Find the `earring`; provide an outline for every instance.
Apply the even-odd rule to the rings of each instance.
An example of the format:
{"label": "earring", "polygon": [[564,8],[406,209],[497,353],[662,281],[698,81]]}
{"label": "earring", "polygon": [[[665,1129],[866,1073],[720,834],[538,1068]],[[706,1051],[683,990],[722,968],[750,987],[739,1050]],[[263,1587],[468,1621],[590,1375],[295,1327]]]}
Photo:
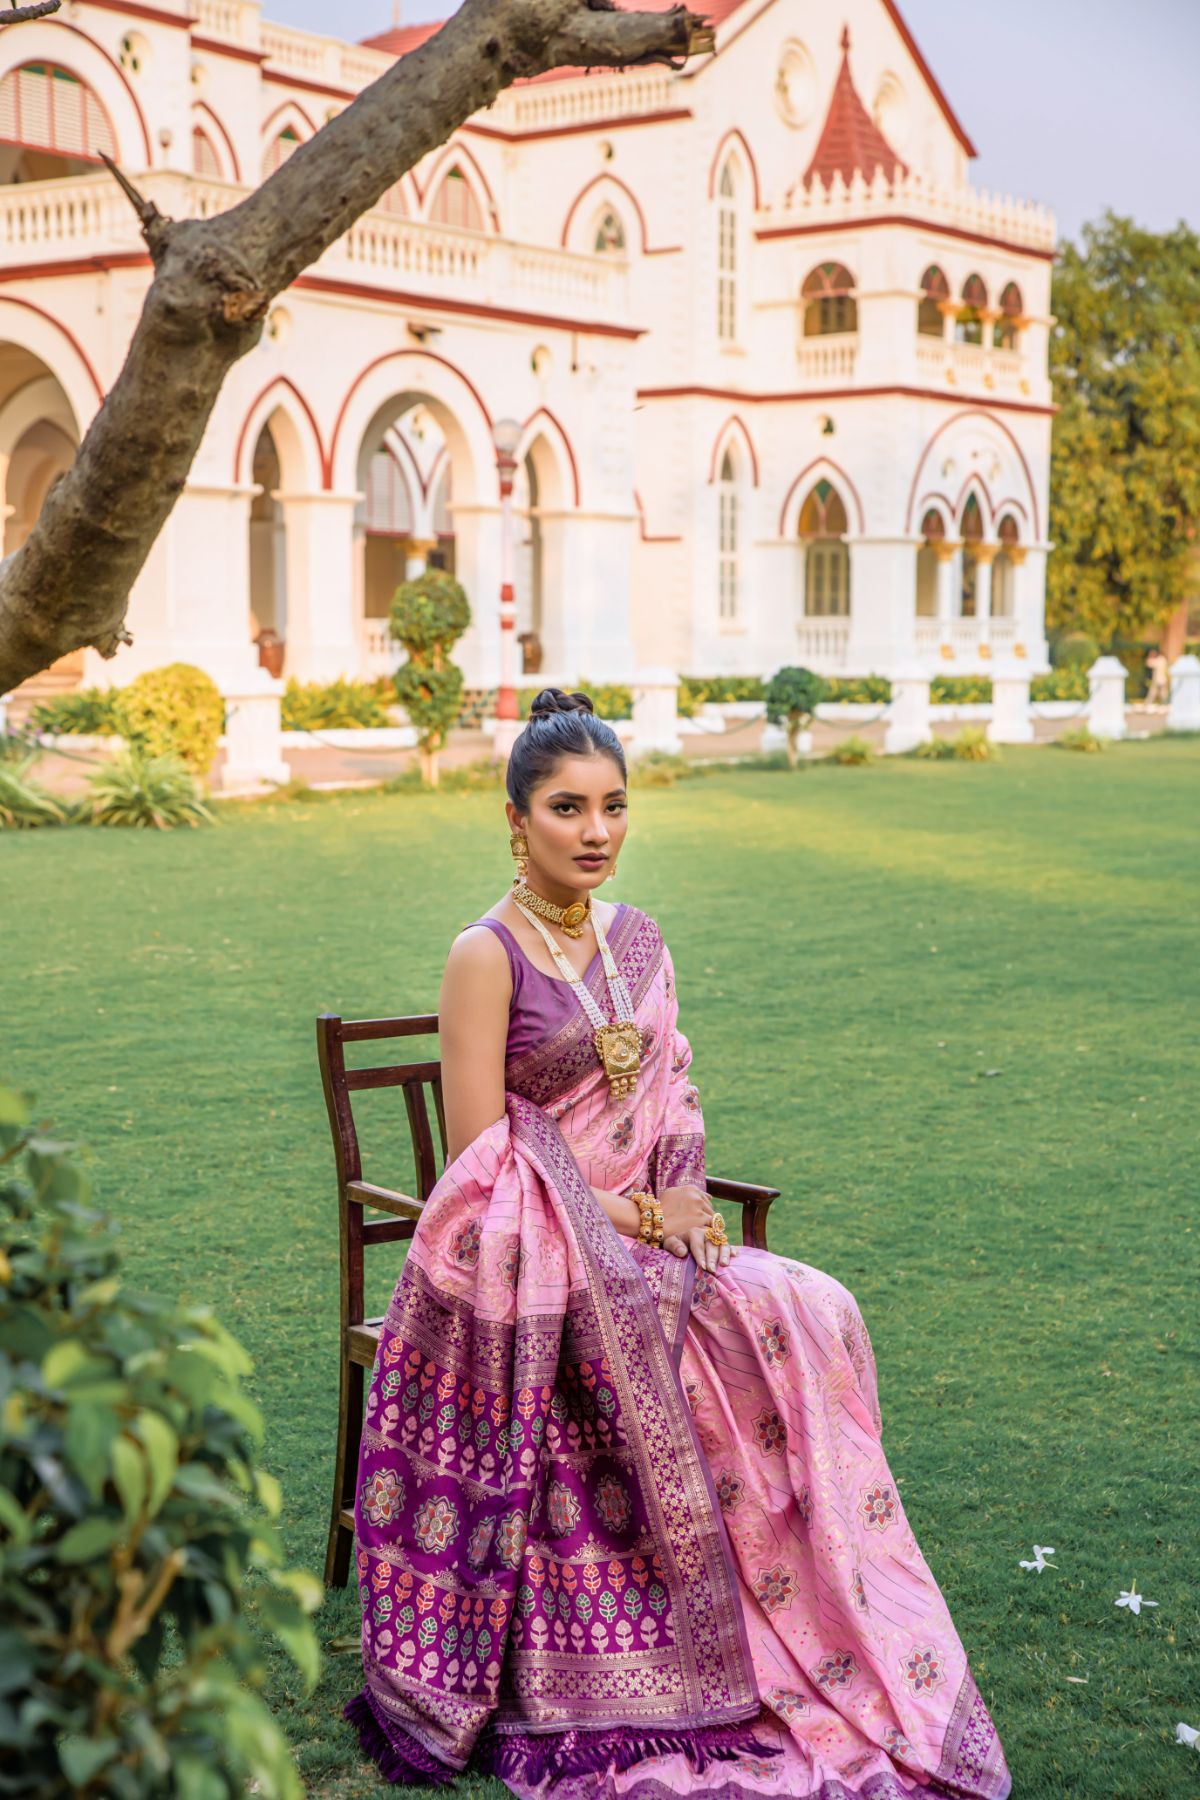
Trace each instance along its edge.
{"label": "earring", "polygon": [[608,878],[609,881],[615,880],[617,873],[617,863],[614,861],[613,867]]}
{"label": "earring", "polygon": [[527,873],[528,844],[523,832],[515,831],[510,834],[510,851],[516,863],[516,869],[513,880],[514,886],[524,883]]}

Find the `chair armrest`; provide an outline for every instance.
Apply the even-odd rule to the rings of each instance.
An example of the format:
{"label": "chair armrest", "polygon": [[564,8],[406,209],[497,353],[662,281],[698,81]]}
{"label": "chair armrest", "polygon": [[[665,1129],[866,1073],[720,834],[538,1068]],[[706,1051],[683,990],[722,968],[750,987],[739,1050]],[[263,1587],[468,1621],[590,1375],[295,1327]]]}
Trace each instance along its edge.
{"label": "chair armrest", "polygon": [[773,1200],[779,1197],[781,1190],[759,1184],[743,1182],[706,1175],[705,1186],[709,1194],[717,1199],[740,1203],[742,1210],[742,1241],[745,1246],[767,1250],[767,1214]]}
{"label": "chair armrest", "polygon": [[362,1181],[347,1183],[346,1198],[350,1203],[371,1207],[400,1218],[415,1221],[421,1217],[424,1203],[411,1197]]}

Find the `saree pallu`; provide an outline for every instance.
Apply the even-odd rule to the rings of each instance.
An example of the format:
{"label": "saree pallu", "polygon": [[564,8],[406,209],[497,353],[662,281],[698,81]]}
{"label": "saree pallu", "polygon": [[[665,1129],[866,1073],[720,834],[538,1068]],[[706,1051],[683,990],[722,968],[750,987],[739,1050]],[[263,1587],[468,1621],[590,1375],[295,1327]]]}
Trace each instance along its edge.
{"label": "saree pallu", "polygon": [[[915,1792],[961,1800],[1004,1800],[1011,1787],[1001,1748],[944,1602],[912,1534],[882,1451],[871,1342],[852,1294],[821,1270],[764,1252],[742,1250],[718,1275],[618,1236],[592,1192],[704,1180],[704,1123],[678,1015],[672,960],[652,919],[627,906],[608,933],[642,1029],[642,1068],[634,1096],[612,1101],[582,1012],[549,993],[544,1035],[513,1016],[504,1111],[444,1172],[425,1208],[386,1318],[366,1408],[355,1513],[366,1685],[345,1711],[388,1779],[412,1784],[446,1782],[466,1769],[497,1774],[524,1800],[650,1800],[700,1792],[718,1800],[898,1800]],[[520,1006],[544,984],[564,988],[528,964]],[[603,1004],[604,976],[596,958],[586,980]]]}

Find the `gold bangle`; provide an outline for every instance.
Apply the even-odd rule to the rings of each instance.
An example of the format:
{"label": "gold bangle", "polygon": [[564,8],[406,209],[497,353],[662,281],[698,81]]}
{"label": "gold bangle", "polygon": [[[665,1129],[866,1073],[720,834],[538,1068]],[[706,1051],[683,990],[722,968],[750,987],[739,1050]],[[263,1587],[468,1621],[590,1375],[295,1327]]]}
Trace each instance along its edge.
{"label": "gold bangle", "polygon": [[633,1200],[638,1209],[640,1222],[637,1239],[651,1247],[662,1247],[665,1237],[662,1206],[649,1191],[633,1190],[627,1197]]}

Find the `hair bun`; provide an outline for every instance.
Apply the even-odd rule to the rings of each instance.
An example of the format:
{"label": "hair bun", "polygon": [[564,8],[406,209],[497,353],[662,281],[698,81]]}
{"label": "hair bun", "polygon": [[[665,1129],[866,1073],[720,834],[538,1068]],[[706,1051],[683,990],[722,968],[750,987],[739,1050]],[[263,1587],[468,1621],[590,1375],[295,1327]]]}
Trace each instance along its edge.
{"label": "hair bun", "polygon": [[584,693],[578,692],[569,695],[559,688],[547,688],[539,692],[532,703],[529,716],[531,720],[551,717],[557,714],[580,712],[595,714],[592,699]]}

